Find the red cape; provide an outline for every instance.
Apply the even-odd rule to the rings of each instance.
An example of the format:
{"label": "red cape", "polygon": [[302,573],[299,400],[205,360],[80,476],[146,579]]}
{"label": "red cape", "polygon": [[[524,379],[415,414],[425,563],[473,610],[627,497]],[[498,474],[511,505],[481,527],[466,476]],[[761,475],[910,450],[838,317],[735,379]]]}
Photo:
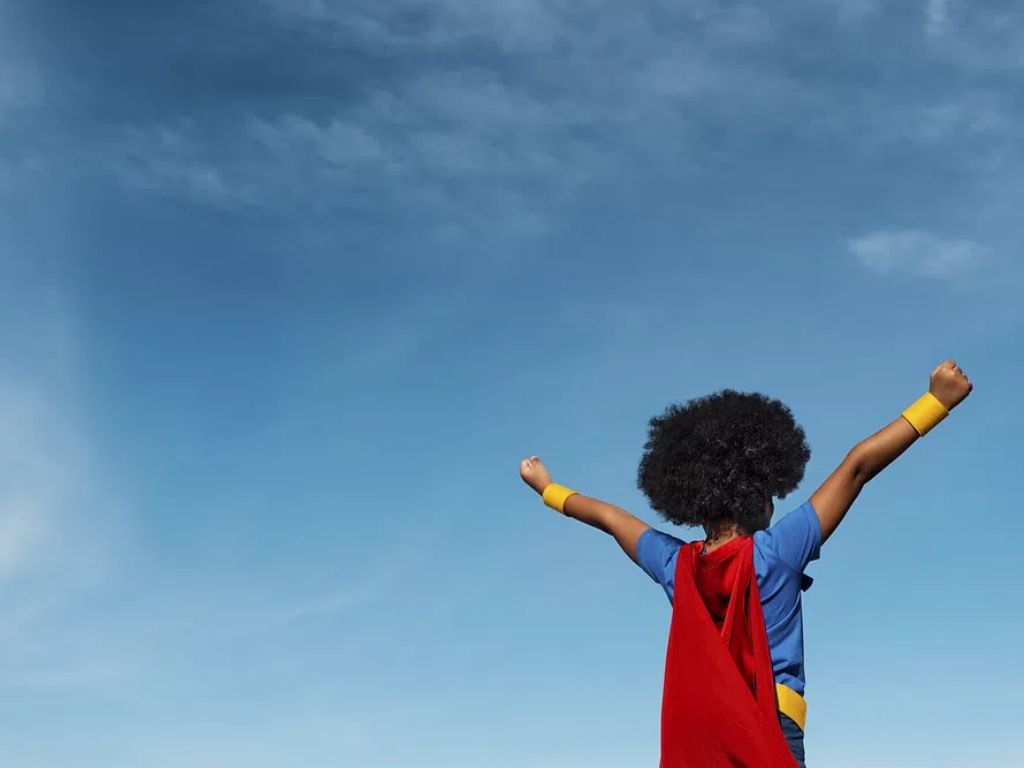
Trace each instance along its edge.
{"label": "red cape", "polygon": [[797,765],[782,734],[777,714],[774,676],[753,561],[753,539],[742,536],[704,555],[702,541],[682,546],[676,568],[673,610],[666,662],[662,715],[662,768],[793,768]]}

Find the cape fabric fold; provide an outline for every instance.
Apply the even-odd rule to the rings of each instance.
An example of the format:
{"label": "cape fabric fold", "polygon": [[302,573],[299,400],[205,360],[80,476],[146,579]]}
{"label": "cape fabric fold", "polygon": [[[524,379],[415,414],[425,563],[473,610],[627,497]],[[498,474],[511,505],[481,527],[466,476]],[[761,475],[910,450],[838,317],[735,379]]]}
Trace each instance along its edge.
{"label": "cape fabric fold", "polygon": [[667,652],[662,710],[661,768],[795,768],[796,764],[782,733],[776,709],[774,676],[753,562],[753,538],[741,537],[703,555],[703,541],[684,545],[679,553],[675,579],[673,610]]}

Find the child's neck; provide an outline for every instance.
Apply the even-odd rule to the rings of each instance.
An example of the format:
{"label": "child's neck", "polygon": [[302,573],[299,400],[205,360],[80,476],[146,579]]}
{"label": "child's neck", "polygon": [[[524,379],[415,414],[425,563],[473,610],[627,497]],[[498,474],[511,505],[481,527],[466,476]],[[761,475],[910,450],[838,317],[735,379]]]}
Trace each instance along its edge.
{"label": "child's neck", "polygon": [[706,536],[704,549],[705,553],[709,553],[735,539],[746,534],[737,523],[726,523],[709,529],[705,529]]}

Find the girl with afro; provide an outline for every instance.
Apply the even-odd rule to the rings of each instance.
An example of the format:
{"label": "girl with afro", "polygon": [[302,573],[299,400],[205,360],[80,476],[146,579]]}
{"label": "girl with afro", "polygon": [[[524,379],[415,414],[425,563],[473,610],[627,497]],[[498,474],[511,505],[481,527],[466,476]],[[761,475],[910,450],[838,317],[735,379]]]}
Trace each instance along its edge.
{"label": "girl with afro", "polygon": [[521,461],[520,476],[551,508],[612,535],[625,553],[662,587],[673,605],[662,707],[662,768],[734,766],[757,768],[804,766],[803,732],[806,707],[801,594],[812,582],[803,572],[836,529],[864,486],[960,403],[973,386],[953,360],[947,360],[932,370],[928,392],[888,425],[857,444],[809,499],[771,526],[775,498],[783,499],[800,484],[810,453],[803,431],[785,404],[766,395],[725,390],[673,406],[650,420],[649,436],[639,465],[638,485],[660,516],[672,524],[703,527],[704,540],[688,543],[655,529],[623,509],[553,483],[548,469],[536,456]]}

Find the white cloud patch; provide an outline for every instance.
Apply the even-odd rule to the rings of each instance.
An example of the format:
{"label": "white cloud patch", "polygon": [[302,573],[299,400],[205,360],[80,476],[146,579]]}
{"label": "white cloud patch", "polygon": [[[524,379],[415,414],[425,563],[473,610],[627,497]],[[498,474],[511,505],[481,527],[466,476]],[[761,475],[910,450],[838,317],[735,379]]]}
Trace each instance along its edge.
{"label": "white cloud patch", "polygon": [[986,250],[982,245],[972,240],[947,238],[923,231],[910,229],[874,231],[848,242],[849,251],[859,262],[872,271],[882,274],[899,273],[949,279],[962,275],[974,269],[984,257]]}

